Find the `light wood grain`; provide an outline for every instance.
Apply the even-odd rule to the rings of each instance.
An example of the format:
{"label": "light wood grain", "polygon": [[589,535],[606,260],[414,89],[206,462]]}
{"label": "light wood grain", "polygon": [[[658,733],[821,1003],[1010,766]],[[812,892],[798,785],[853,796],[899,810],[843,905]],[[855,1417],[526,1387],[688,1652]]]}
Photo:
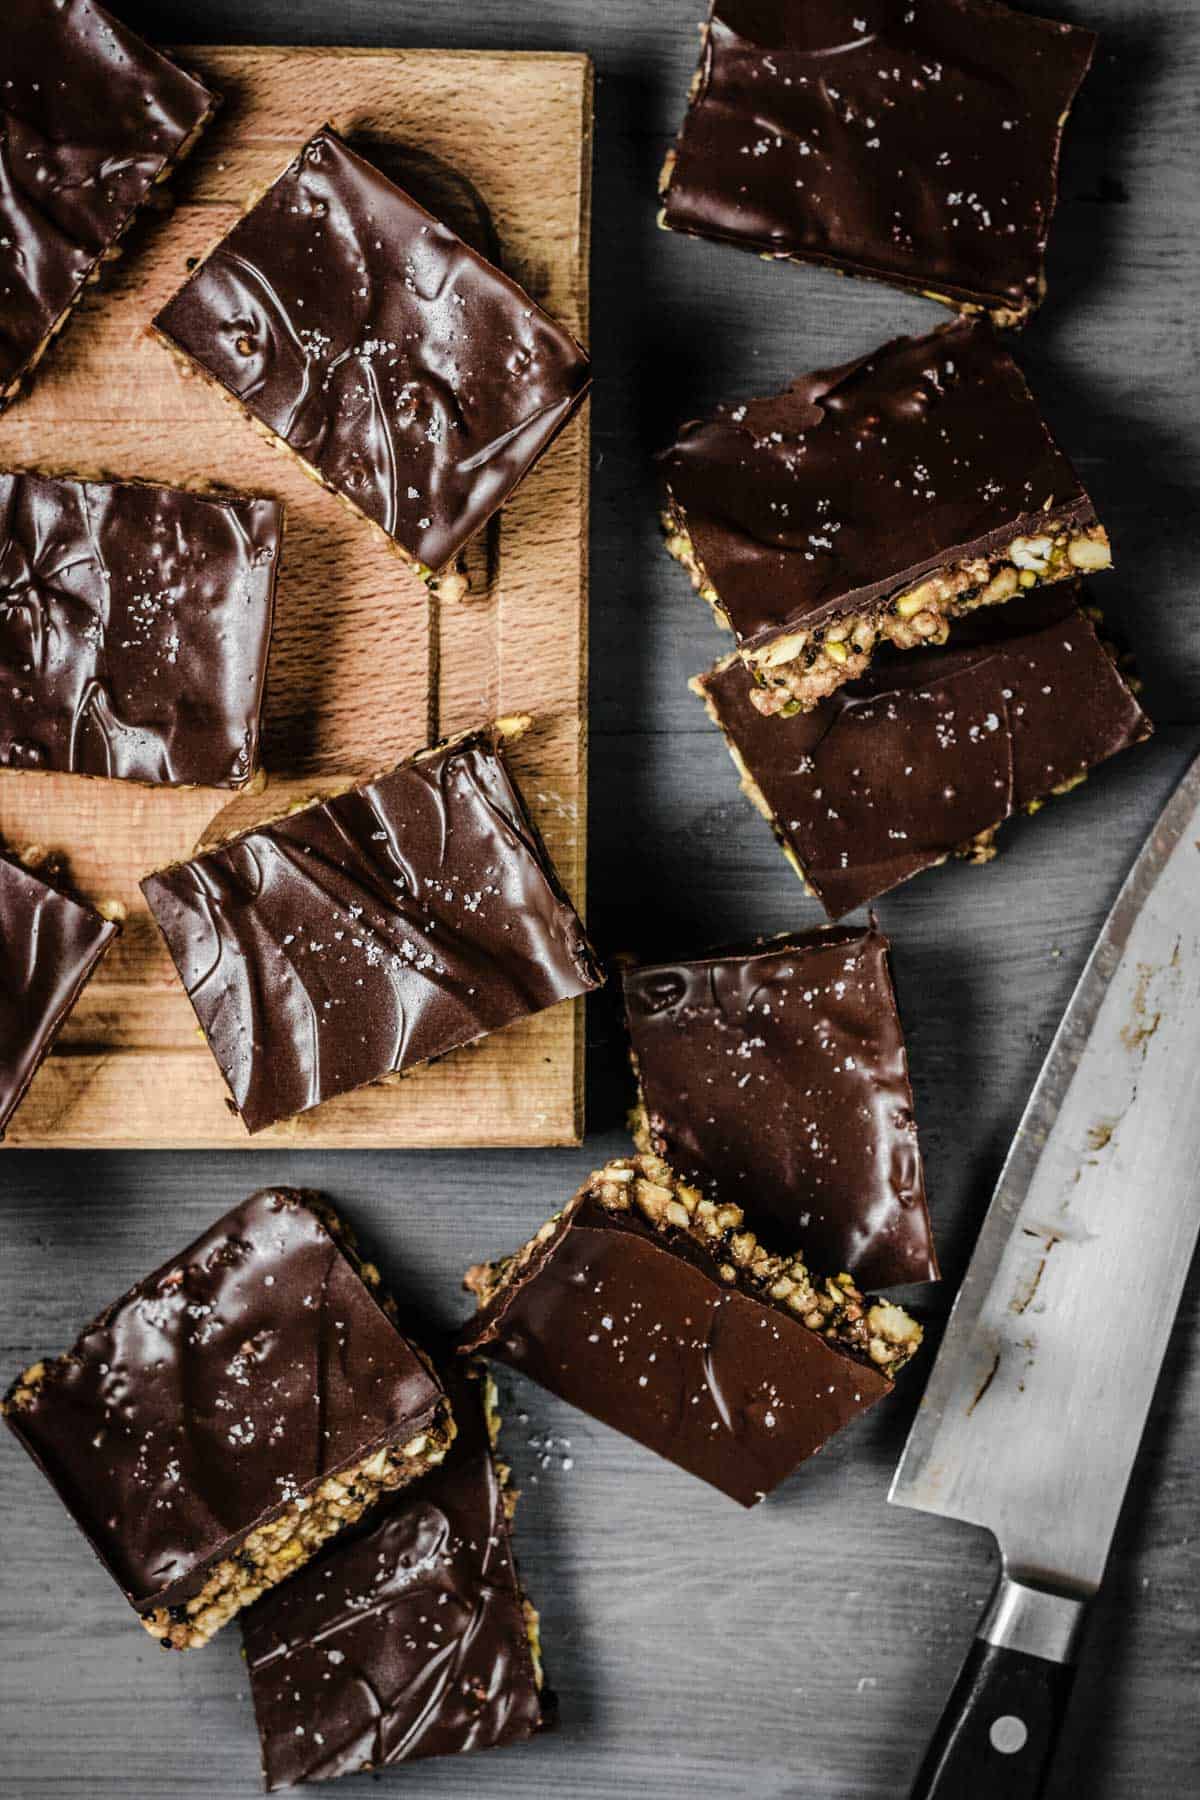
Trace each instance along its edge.
{"label": "light wood grain", "polygon": [[[399,180],[413,154],[455,172],[487,208],[506,268],[568,329],[586,336],[592,74],[582,56],[237,48],[180,51],[227,99],[217,123],[179,179],[176,210],[143,226],[111,285],[89,299],[30,395],[0,420],[0,466],[134,475],[198,488],[215,483],[279,497],[288,509],[263,739],[269,803],[382,769],[435,738],[516,710],[534,713],[538,725],[513,762],[567,889],[582,906],[585,833],[587,414],[577,417],[470,551],[472,594],[462,605],[433,601],[379,530],[319,487],[226,396],[175,360],[146,326],[186,273],[321,123],[330,118]],[[68,853],[72,877],[86,898],[119,900],[129,915],[122,939],[81,1000],[8,1132],[9,1147],[245,1147],[249,1143],[137,886],[143,873],[189,855],[228,797],[211,790],[149,790],[118,782],[0,773],[0,834],[17,847],[33,842]],[[569,1002],[394,1084],[359,1090],[263,1134],[259,1141],[338,1147],[573,1142],[582,1128],[582,1008]]]}

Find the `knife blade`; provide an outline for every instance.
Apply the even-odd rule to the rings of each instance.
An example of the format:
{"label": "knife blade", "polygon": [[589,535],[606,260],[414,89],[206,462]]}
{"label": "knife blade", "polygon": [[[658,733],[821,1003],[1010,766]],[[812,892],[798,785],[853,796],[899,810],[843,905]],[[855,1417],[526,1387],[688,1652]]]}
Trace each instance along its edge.
{"label": "knife blade", "polygon": [[1001,1554],[1001,1578],[915,1783],[911,1800],[1025,1800],[1043,1790],[1069,1693],[1070,1675],[1087,1601],[1098,1588],[1200,1227],[1200,764],[1197,758],[1173,794],[1120,891],[1059,1027],[1009,1152],[891,1487],[890,1501],[974,1523],[993,1531]]}

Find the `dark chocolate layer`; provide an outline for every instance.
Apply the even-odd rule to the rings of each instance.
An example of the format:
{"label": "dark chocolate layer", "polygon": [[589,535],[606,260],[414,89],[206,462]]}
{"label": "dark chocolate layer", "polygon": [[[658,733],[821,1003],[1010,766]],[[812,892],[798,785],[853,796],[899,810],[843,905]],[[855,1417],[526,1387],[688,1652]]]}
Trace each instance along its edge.
{"label": "dark chocolate layer", "polygon": [[946,300],[1021,318],[1041,298],[1043,257],[1056,198],[1059,150],[1065,118],[1095,50],[1093,33],[979,0],[715,0],[696,85],[665,194],[665,222],[673,228],[896,283]]}
{"label": "dark chocolate layer", "polygon": [[817,930],[688,961],[630,967],[623,977],[626,1017],[651,1149],[710,1196],[742,1207],[748,1225],[774,1246],[800,1247],[814,1268],[852,1273],[860,1285],[875,1288],[936,1278],[936,1271],[904,1044],[889,968],[887,941],[873,923],[866,929]]}
{"label": "dark chocolate layer", "polygon": [[392,1072],[406,1069],[601,983],[597,963],[490,735],[477,733],[425,755],[364,786],[242,835],[220,848],[148,878],[141,884],[247,1128],[254,1131]]}
{"label": "dark chocolate layer", "polygon": [[303,1192],[268,1189],[253,1196],[101,1314],[35,1384],[32,1403],[6,1403],[6,1421],[41,1467],[135,1609],[177,1604],[199,1588],[210,1565],[233,1554],[246,1534],[343,1467],[351,1466],[381,1445],[412,1436],[432,1421],[444,1400],[440,1384],[381,1308]]}
{"label": "dark chocolate layer", "polygon": [[119,932],[119,927],[0,856],[0,1138],[98,962]]}
{"label": "dark chocolate layer", "polygon": [[508,496],[567,421],[589,387],[587,355],[521,289],[325,128],[223,241],[155,320],[158,329],[283,439],[325,482],[377,522],[409,556],[431,571],[442,569]]}
{"label": "dark chocolate layer", "polygon": [[753,649],[790,630],[812,628],[869,607],[948,564],[1005,549],[1015,537],[1037,535],[1052,518],[1092,523],[1095,513],[1076,473],[1047,430],[1017,366],[985,324],[960,320],[923,338],[896,339],[850,365],[801,376],[782,394],[720,409],[710,421],[687,424],[660,461],[669,502],[685,529],[741,646]]}
{"label": "dark chocolate layer", "polygon": [[492,1455],[479,1378],[460,1364],[444,1377],[459,1431],[443,1463],[405,1491],[387,1499],[362,1531],[342,1540],[242,1614],[243,1640],[268,1790],[428,1757],[499,1747],[527,1739],[543,1726],[543,1710],[513,1551],[505,1496]]}
{"label": "dark chocolate layer", "polygon": [[283,519],[280,504],[268,499],[210,496],[133,482],[107,483],[29,474],[0,474],[0,766],[116,777],[157,784],[243,786],[255,768]]}
{"label": "dark chocolate layer", "polygon": [[811,1330],[786,1310],[721,1279],[711,1255],[681,1232],[669,1243],[635,1217],[608,1211],[584,1189],[525,1268],[464,1328],[462,1348],[507,1362],[556,1394],[749,1507],[764,1497],[843,1425],[890,1390],[892,1383],[879,1370]]}
{"label": "dark chocolate layer", "polygon": [[217,103],[217,97],[90,0],[6,0],[3,22],[3,58],[0,76],[0,396],[27,369],[106,251],[115,242],[156,181],[183,150]]}
{"label": "dark chocolate layer", "polygon": [[768,720],[752,705],[750,673],[735,657],[698,681],[726,736],[772,812],[774,828],[831,917],[838,917],[970,844],[1021,809],[1078,780],[1095,764],[1150,735],[1151,725],[1067,586],[975,614],[959,626],[947,647],[890,657],[806,714]]}

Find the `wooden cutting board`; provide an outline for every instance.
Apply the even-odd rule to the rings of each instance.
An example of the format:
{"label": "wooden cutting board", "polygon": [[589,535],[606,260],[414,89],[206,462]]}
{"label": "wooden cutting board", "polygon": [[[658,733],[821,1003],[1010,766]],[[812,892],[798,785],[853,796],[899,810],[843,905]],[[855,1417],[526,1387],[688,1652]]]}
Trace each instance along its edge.
{"label": "wooden cutting board", "polygon": [[137,885],[145,872],[189,855],[219,812],[312,793],[387,766],[439,737],[504,714],[532,713],[536,726],[514,751],[511,763],[568,891],[582,906],[585,868],[588,416],[585,406],[469,554],[473,594],[460,604],[435,603],[374,527],[351,513],[275,448],[213,387],[183,372],[146,325],[201,255],[327,119],[467,236],[492,229],[503,265],[551,314],[586,342],[593,71],[584,55],[206,47],[177,53],[225,96],[224,111],[172,185],[175,209],[139,225],[103,291],[88,296],[29,393],[0,418],[0,467],[139,477],[198,488],[209,481],[279,497],[288,509],[263,736],[269,790],[252,803],[215,790],[176,791],[74,777],[0,771],[0,837],[17,851],[32,843],[67,854],[72,881],[86,898],[119,900],[129,913],[123,935],[92,981],[8,1130],[8,1147],[359,1147],[559,1144],[578,1141],[582,1128],[583,1002],[566,1003],[394,1083],[349,1094],[251,1139],[237,1117]]}

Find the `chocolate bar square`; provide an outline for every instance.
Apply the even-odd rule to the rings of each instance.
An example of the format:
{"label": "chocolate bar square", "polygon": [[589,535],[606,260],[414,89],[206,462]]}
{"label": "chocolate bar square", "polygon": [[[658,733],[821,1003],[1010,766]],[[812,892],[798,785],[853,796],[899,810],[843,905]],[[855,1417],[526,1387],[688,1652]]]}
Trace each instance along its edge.
{"label": "chocolate bar square", "polygon": [[352,1235],[317,1195],[284,1189],[256,1193],[91,1321],[68,1353],[29,1367],[9,1391],[2,1407],[7,1423],[50,1481],[151,1635],[169,1649],[201,1646],[241,1608],[300,1567],[326,1539],[355,1521],[384,1494],[439,1462],[453,1433],[445,1393],[424,1356],[402,1335],[378,1292],[378,1272],[359,1259]]}
{"label": "chocolate bar square", "polygon": [[769,822],[785,854],[833,919],[954,855],[984,863],[994,857],[996,832],[1005,820],[1073,787],[1098,763],[1149,736],[1152,727],[1112,656],[1069,588],[964,620],[946,647],[878,661],[865,676],[835,693],[813,711],[782,719],[766,719],[753,703],[752,677],[735,657],[692,682],[726,739],[747,795]]}
{"label": "chocolate bar square", "polygon": [[93,0],[6,0],[0,88],[0,408],[13,399],[147,199],[190,150],[219,104],[218,96],[127,28]]}
{"label": "chocolate bar square", "polygon": [[283,441],[315,477],[374,521],[425,576],[441,571],[510,495],[580,405],[590,382],[586,353],[519,286],[436,220],[326,126],[220,243],[154,321],[159,332]]}
{"label": "chocolate bar square", "polygon": [[986,310],[997,324],[1021,324],[1044,296],[1044,252],[1056,201],[1059,152],[1066,119],[1096,47],[1092,32],[983,0],[713,0],[688,112],[662,176],[662,223],[670,229],[732,242],[773,257],[824,264],[845,273],[881,279],[968,311]]}
{"label": "chocolate bar square", "polygon": [[275,500],[191,492],[139,482],[99,482],[32,474],[0,474],[0,767],[114,777],[158,785],[245,786],[256,769],[283,517]]}
{"label": "chocolate bar square", "polygon": [[847,365],[798,377],[784,393],[721,409],[710,420],[687,424],[660,459],[666,499],[667,547],[734,635],[755,680],[754,703],[767,714],[805,710],[865,670],[878,647],[915,648],[945,640],[951,620],[978,607],[1005,603],[1025,591],[1110,566],[1110,544],[1078,476],[1049,432],[1016,364],[986,324],[958,322],[922,338],[900,338]]}
{"label": "chocolate bar square", "polygon": [[429,1757],[461,1754],[527,1741],[553,1719],[543,1687],[536,1614],[524,1596],[513,1552],[510,1523],[516,1497],[493,1453],[492,1432],[499,1427],[491,1378],[462,1361],[443,1373],[458,1430],[444,1461],[414,1486],[391,1497],[355,1533],[340,1539],[288,1582],[273,1590],[241,1616],[243,1642],[268,1791]]}
{"label": "chocolate bar square", "polygon": [[904,1039],[890,972],[888,942],[873,921],[865,928],[817,929],[714,952],[695,959],[630,966],[622,972],[625,1012],[639,1094],[633,1129],[638,1148],[661,1157],[706,1195],[741,1206],[749,1226],[772,1244],[799,1245],[816,1268],[850,1273],[861,1286],[876,1288],[937,1278]]}
{"label": "chocolate bar square", "polygon": [[428,751],[375,780],[275,820],[143,881],[142,886],[240,1115],[252,1133],[369,1082],[400,1072],[601,984],[597,962],[506,768],[497,732],[485,730]]}

